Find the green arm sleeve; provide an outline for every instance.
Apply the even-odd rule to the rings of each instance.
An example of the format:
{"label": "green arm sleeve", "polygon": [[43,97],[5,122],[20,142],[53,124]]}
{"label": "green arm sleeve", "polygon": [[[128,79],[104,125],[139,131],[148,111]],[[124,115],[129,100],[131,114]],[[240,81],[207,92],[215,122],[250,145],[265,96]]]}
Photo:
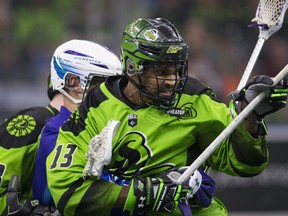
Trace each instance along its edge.
{"label": "green arm sleeve", "polygon": [[[262,172],[267,165],[268,161],[268,150],[266,145],[264,136],[257,138],[253,138],[251,135],[241,123],[223,142],[208,159],[208,162],[214,170],[221,171],[231,175],[244,176],[252,176],[257,175]],[[218,106],[218,110],[211,111],[211,115],[213,115],[213,122],[211,122],[211,127],[207,127],[203,134],[199,134],[200,146],[204,149],[213,142],[216,137],[224,130],[226,126],[233,120],[229,112],[230,111],[225,110]],[[226,114],[226,119],[222,117],[225,112]],[[217,106],[213,106],[214,110]]]}

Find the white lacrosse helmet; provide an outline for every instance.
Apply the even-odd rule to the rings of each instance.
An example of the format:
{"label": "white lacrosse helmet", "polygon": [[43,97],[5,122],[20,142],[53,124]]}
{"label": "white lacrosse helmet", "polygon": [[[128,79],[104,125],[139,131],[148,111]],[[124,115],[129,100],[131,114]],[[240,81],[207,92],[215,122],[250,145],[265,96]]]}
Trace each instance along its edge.
{"label": "white lacrosse helmet", "polygon": [[107,77],[113,75],[122,74],[122,68],[121,63],[117,56],[111,51],[106,47],[90,41],[84,40],[78,40],[74,39],[67,42],[59,46],[55,51],[52,58],[51,63],[51,80],[54,90],[57,90],[73,101],[74,103],[78,104],[82,102],[82,100],[78,100],[69,95],[64,88],[66,83],[65,79],[69,73],[77,76],[80,78],[80,85],[83,90],[88,87],[86,86],[93,77]]}

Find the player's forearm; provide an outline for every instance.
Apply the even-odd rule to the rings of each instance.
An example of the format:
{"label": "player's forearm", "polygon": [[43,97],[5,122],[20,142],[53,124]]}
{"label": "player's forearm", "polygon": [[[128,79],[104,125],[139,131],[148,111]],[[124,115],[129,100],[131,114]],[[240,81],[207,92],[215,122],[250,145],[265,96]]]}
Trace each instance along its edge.
{"label": "player's forearm", "polygon": [[126,200],[129,189],[129,186],[123,186],[121,191],[116,202],[114,206],[114,208],[123,208]]}
{"label": "player's forearm", "polygon": [[[245,127],[250,134],[255,137],[257,137],[260,135],[258,134],[260,127],[258,116],[253,112],[251,112],[243,122],[244,127]],[[246,101],[242,101],[240,105],[240,111],[242,111],[248,105]]]}

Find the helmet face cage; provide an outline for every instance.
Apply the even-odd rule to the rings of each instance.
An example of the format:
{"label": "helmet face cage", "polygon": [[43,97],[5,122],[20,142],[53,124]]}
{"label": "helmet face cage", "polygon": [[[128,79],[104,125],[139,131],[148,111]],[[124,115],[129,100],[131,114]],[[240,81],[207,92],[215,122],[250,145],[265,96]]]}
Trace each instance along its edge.
{"label": "helmet face cage", "polygon": [[[121,46],[121,54],[122,66],[125,74],[138,74],[139,79],[139,83],[134,81],[127,75],[128,79],[139,89],[140,93],[153,101],[148,104],[161,108],[168,109],[172,106],[177,104],[181,96],[183,88],[186,82],[188,72],[187,68],[188,48],[187,44],[183,40],[176,28],[167,20],[160,18],[154,19],[139,19],[127,26],[123,34]],[[175,85],[172,91],[172,95],[168,97],[160,97],[160,88],[159,84],[163,78],[160,78],[154,70],[158,67],[167,67],[167,66],[175,68]],[[145,82],[145,77],[148,78],[145,74],[145,69],[147,69],[152,67],[154,72],[154,76],[157,82],[158,88],[158,95],[151,94]]]}
{"label": "helmet face cage", "polygon": [[[162,109],[168,109],[173,106],[177,106],[176,102],[178,102],[187,79],[188,70],[185,62],[181,61],[177,62],[176,61],[165,65],[165,64],[161,63],[151,63],[143,66],[143,73],[138,73],[139,83],[135,83],[141,93],[140,96],[143,95],[151,100],[148,104]],[[168,68],[168,67],[175,71],[173,73],[173,78],[165,78],[159,75],[158,71],[164,70]],[[167,81],[175,84],[166,88],[160,83],[167,82]],[[147,80],[154,80],[155,86],[151,86],[147,85]],[[171,91],[171,95],[167,96],[161,96],[161,92],[166,92]],[[145,73],[146,70],[151,70],[153,75]],[[156,94],[150,93],[152,92],[156,92]],[[145,101],[143,97],[142,96],[142,100]]]}
{"label": "helmet face cage", "polygon": [[[93,74],[89,74],[86,80],[86,84],[83,90],[83,97],[82,99],[83,101],[89,91],[93,88],[98,87],[99,87],[101,83],[102,83],[106,80],[107,76],[105,75],[99,75]],[[82,86],[81,87],[82,89]]]}
{"label": "helmet face cage", "polygon": [[73,86],[70,85],[69,81],[69,77],[74,75],[78,77],[80,86],[84,92],[88,91],[92,88],[99,86],[102,82],[104,82],[107,76],[105,75],[98,74],[94,74],[92,73],[87,76],[83,77],[82,75],[81,77],[69,72],[65,75],[65,85],[64,89],[71,89]]}

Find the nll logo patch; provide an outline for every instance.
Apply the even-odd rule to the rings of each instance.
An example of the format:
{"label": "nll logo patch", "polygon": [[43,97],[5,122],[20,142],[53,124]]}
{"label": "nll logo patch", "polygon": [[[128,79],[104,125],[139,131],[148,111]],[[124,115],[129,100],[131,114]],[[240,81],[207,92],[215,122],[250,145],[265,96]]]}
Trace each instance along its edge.
{"label": "nll logo patch", "polygon": [[135,114],[129,114],[128,117],[128,125],[131,127],[133,127],[137,125],[138,123],[138,116]]}

